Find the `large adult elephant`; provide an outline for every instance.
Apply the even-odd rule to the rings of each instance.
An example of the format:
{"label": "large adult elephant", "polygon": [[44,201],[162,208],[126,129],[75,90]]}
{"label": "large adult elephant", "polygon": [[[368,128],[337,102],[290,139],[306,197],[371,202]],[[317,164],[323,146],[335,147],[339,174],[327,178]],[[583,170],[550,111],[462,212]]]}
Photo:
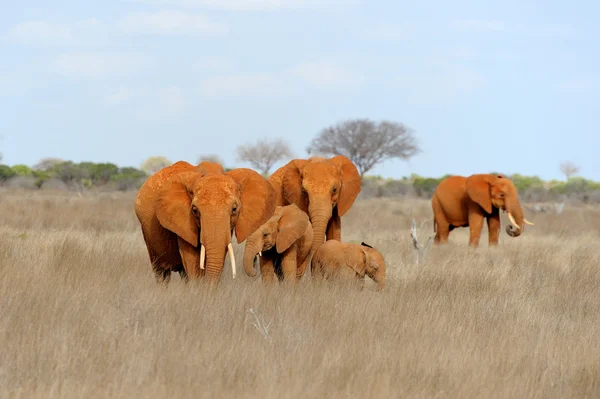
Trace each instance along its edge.
{"label": "large adult elephant", "polygon": [[237,242],[241,243],[253,232],[271,217],[275,209],[276,193],[267,180],[255,171],[247,168],[237,168],[226,173],[219,164],[204,162],[195,166],[182,160],[160,170],[148,178],[138,192],[135,203],[135,212],[139,221],[157,282],[168,282],[172,271],[178,271],[184,279],[204,277],[212,282],[219,281],[228,250],[233,274],[235,278],[235,261],[231,242],[234,228]]}
{"label": "large adult elephant", "polygon": [[355,165],[346,156],[338,155],[331,158],[314,157],[307,159],[294,159],[278,169],[269,177],[269,181],[275,189],[277,196],[277,205],[281,206],[295,204],[309,216],[314,232],[312,250],[313,254],[325,240],[334,239],[341,242],[341,218],[352,206],[361,190],[361,178]]}
{"label": "large adult elephant", "polygon": [[488,241],[490,246],[497,245],[500,231],[500,209],[506,212],[511,224],[506,227],[507,234],[512,237],[517,237],[523,233],[525,224],[534,225],[526,220],[519,202],[517,189],[511,180],[500,174],[474,174],[468,177],[460,176],[451,176],[441,181],[434,192],[432,200],[432,206],[434,217],[434,231],[436,235],[434,240],[435,244],[447,243],[449,234],[456,227],[469,227],[470,232],[469,245],[478,247],[484,219],[487,221],[489,236]]}

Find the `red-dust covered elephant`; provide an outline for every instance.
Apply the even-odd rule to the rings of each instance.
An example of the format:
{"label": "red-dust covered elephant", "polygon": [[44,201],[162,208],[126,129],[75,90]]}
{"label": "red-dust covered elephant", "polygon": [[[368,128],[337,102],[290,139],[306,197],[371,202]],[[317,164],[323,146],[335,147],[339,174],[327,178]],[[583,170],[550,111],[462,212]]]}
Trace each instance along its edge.
{"label": "red-dust covered elephant", "polygon": [[447,243],[449,234],[456,227],[469,227],[470,232],[469,245],[474,247],[478,246],[484,220],[487,220],[489,235],[489,245],[497,245],[500,231],[500,210],[506,211],[511,224],[506,227],[506,233],[512,237],[518,237],[524,230],[525,224],[534,225],[525,219],[518,197],[518,190],[510,180],[501,174],[474,174],[468,177],[460,176],[450,176],[440,182],[433,195],[432,206],[434,217],[434,231],[436,235],[434,240],[435,244]]}
{"label": "red-dust covered elephant", "polygon": [[277,206],[283,206],[293,204],[297,205],[301,210],[308,214],[314,233],[312,249],[313,254],[325,240],[334,239],[341,242],[341,218],[352,206],[361,190],[361,178],[355,165],[346,156],[338,155],[331,158],[312,157],[308,159],[294,159],[278,169],[269,177],[269,181],[273,186],[277,194]]}
{"label": "red-dust covered elephant", "polygon": [[220,165],[208,161],[195,166],[182,160],[160,170],[148,178],[137,194],[135,205],[135,212],[140,224],[154,272],[158,282],[168,282],[172,271],[178,271],[186,281],[203,277],[212,282],[219,282],[225,259],[228,250],[235,278],[235,261],[231,243],[234,228],[237,242],[241,243],[253,232],[271,217],[275,209],[276,193],[268,181],[254,170],[243,168],[238,168],[225,173]]}

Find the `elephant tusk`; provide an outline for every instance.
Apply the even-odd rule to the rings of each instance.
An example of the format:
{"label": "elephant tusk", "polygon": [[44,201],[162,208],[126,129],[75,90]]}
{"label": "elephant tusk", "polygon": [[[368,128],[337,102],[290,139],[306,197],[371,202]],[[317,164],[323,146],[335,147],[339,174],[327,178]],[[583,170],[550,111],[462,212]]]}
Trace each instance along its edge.
{"label": "elephant tusk", "polygon": [[262,257],[262,251],[259,251],[258,255],[261,257]]}
{"label": "elephant tusk", "polygon": [[524,217],[524,223],[530,225],[535,225],[534,223],[530,222],[526,219]]}
{"label": "elephant tusk", "polygon": [[200,269],[204,269],[205,257],[206,249],[204,245],[202,244],[201,243],[200,260]]}
{"label": "elephant tusk", "polygon": [[237,278],[236,277],[236,267],[234,254],[233,249],[231,241],[228,245],[228,252],[230,257],[232,272],[233,279]]}
{"label": "elephant tusk", "polygon": [[512,216],[510,212],[507,213],[507,214],[510,221],[510,222],[520,230],[521,228],[516,222],[513,216]]}

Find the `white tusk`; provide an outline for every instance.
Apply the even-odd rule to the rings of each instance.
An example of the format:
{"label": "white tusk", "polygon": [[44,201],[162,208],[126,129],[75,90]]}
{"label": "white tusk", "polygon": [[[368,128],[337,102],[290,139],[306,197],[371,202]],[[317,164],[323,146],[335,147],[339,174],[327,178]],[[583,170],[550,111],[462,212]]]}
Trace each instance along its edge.
{"label": "white tusk", "polygon": [[518,225],[513,217],[509,211],[507,214],[510,221],[510,222],[520,230],[521,229],[519,225]]}
{"label": "white tusk", "polygon": [[201,243],[200,260],[200,269],[204,269],[205,257],[206,250],[204,245],[202,244]]}
{"label": "white tusk", "polygon": [[228,245],[228,252],[230,257],[232,272],[233,279],[235,279],[236,275],[236,267],[234,254],[233,249],[231,241]]}
{"label": "white tusk", "polygon": [[524,223],[530,225],[535,225],[534,223],[530,222],[526,219],[524,217]]}
{"label": "white tusk", "polygon": [[262,253],[260,250],[258,254],[261,258],[262,257]]}

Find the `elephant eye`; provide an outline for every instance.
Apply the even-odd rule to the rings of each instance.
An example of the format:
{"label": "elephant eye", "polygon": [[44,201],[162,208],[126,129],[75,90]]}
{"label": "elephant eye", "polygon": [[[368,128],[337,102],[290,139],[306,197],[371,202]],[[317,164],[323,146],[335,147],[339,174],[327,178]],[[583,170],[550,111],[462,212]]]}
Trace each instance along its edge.
{"label": "elephant eye", "polygon": [[232,208],[232,209],[231,213],[234,214],[237,212],[237,205],[234,204]]}
{"label": "elephant eye", "polygon": [[267,237],[268,235],[268,233],[263,233],[263,237]]}
{"label": "elephant eye", "polygon": [[337,187],[333,187],[332,192],[335,194],[337,191]]}
{"label": "elephant eye", "polygon": [[197,216],[198,214],[198,210],[196,206],[194,205],[192,205],[192,209],[191,209],[193,214]]}
{"label": "elephant eye", "polygon": [[500,198],[504,198],[505,196],[505,194],[504,193],[500,193],[499,197],[500,195]]}

